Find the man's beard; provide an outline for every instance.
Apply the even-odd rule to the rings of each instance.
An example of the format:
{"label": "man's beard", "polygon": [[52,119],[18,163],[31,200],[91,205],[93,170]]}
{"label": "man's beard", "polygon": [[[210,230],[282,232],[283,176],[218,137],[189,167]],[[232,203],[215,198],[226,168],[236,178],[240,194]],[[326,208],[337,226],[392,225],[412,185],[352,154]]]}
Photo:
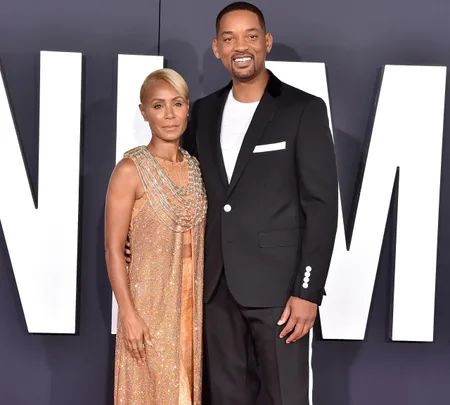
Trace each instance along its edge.
{"label": "man's beard", "polygon": [[256,68],[254,64],[254,62],[251,66],[246,69],[241,70],[241,69],[235,67],[233,63],[231,66],[231,70],[232,76],[239,79],[244,80],[252,79],[256,74]]}

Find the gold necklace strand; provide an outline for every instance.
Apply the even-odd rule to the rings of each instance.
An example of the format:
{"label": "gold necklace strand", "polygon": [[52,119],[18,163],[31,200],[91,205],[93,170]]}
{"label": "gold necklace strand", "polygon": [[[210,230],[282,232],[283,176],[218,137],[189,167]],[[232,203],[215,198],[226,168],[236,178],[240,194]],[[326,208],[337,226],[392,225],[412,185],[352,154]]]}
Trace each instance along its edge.
{"label": "gold necklace strand", "polygon": [[154,206],[150,200],[149,199],[149,203],[152,208],[153,208],[156,215],[161,222],[167,227],[173,231],[179,233],[183,233],[188,231],[199,224],[204,218],[206,214],[206,201],[205,199],[204,206],[203,215],[198,217],[198,219],[189,226],[187,227],[183,227],[182,225],[175,223],[175,227],[171,226],[158,212],[158,210]]}
{"label": "gold necklace strand", "polygon": [[[173,230],[179,232],[188,230],[200,222],[206,213],[206,205],[204,202],[203,207],[196,206],[193,213],[189,208],[187,213],[182,212],[179,207],[171,205],[167,200],[164,194],[156,193],[151,193],[149,189],[147,188],[146,192],[149,202],[159,219],[167,226]],[[159,213],[158,207],[159,207],[168,218],[163,218]],[[170,222],[175,223],[176,227],[174,229]],[[171,220],[168,222],[167,219]]]}
{"label": "gold necklace strand", "polygon": [[[172,194],[181,204],[185,205],[193,200],[199,192],[204,194],[204,186],[201,177],[200,171],[195,159],[191,157],[183,150],[184,154],[191,169],[191,184],[189,188],[194,192],[187,200],[179,195],[174,184],[167,176],[156,161],[156,165],[151,165],[157,169],[161,169],[157,171],[161,179],[161,183],[166,186],[170,190]],[[144,169],[145,177],[150,181],[146,184],[150,183],[164,202],[168,202],[165,194],[161,186],[151,171],[148,171],[148,166],[144,165],[145,171]],[[144,146],[142,151],[147,159],[150,155],[150,161],[152,156]]]}
{"label": "gold necklace strand", "polygon": [[[150,183],[152,189],[157,196],[158,200],[161,204],[164,210],[174,221],[178,221],[185,222],[186,220],[183,215],[186,208],[190,211],[198,212],[198,207],[195,206],[195,202],[191,201],[199,194],[195,194],[189,199],[184,199],[180,197],[175,194],[176,198],[183,207],[180,207],[171,203],[168,199],[165,192],[163,191],[161,186],[158,182],[153,175],[149,175],[145,170],[143,176],[148,180],[147,184]],[[189,217],[189,214],[186,215]]]}
{"label": "gold necklace strand", "polygon": [[174,228],[162,218],[157,209],[156,212],[157,216],[170,227],[175,230],[179,229],[182,231],[186,231],[199,223],[205,216],[207,207],[205,196],[200,195],[197,200],[197,204],[190,204],[181,211],[181,207],[175,205],[171,207],[170,203],[165,204],[166,199],[162,197],[162,200],[158,199],[158,195],[155,195],[156,199],[152,203],[153,206],[158,205],[161,209],[161,213],[166,215],[168,220],[178,226]]}
{"label": "gold necklace strand", "polygon": [[[196,160],[188,155],[183,149],[182,152],[187,162],[190,169],[190,182],[189,186],[178,187],[171,181],[159,165],[157,161],[154,166],[152,160],[156,161],[151,155],[145,147],[141,147],[127,153],[135,162],[149,202],[160,221],[174,231],[179,232],[185,232],[198,224],[205,217],[207,208],[206,197],[204,186]],[[174,203],[170,201],[162,187],[164,186],[176,200]],[[181,194],[185,194],[186,189],[193,192],[185,198]],[[166,219],[160,214],[158,208],[165,214]],[[157,173],[159,179],[155,178]]]}
{"label": "gold necklace strand", "polygon": [[188,185],[180,187],[174,184],[166,174],[160,165],[154,157],[146,150],[148,153],[144,152],[150,164],[154,168],[162,182],[166,185],[174,196],[181,202],[180,196],[184,196],[191,195],[196,191],[198,191],[194,179],[196,175],[200,175],[200,172],[196,164],[190,159],[188,154],[180,148],[188,164]]}
{"label": "gold necklace strand", "polygon": [[162,168],[159,163],[153,155],[145,148],[146,154],[149,162],[153,167],[156,171],[161,179],[162,179],[170,185],[171,191],[176,190],[177,194],[184,195],[188,195],[192,190],[192,177],[194,173],[195,164],[188,158],[190,157],[184,149],[180,148],[179,149],[183,156],[188,162],[188,184],[184,186],[178,186],[171,181]]}
{"label": "gold necklace strand", "polygon": [[[191,192],[191,197],[187,199],[180,196],[178,190],[174,189],[174,184],[167,176],[160,166],[158,162],[151,162],[156,164],[157,172],[159,174],[161,182],[169,189],[173,196],[177,199],[179,203],[183,205],[190,204],[193,199],[195,199],[198,192],[202,192],[203,183],[201,180],[201,175],[198,166],[194,160],[185,152],[184,155],[187,160],[188,164],[191,169],[191,183],[189,188]],[[161,186],[155,176],[149,176],[150,183],[157,193],[159,195],[160,195],[164,204],[170,204],[167,200],[167,198]],[[198,179],[200,181],[195,181],[194,179]],[[154,167],[156,166],[152,165]]]}

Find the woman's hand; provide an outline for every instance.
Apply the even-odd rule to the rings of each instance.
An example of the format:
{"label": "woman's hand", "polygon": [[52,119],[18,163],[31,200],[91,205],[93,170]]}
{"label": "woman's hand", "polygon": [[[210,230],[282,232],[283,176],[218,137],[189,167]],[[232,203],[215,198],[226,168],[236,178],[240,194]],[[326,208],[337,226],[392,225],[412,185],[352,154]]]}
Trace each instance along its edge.
{"label": "woman's hand", "polygon": [[142,319],[136,312],[130,315],[123,318],[123,324],[125,332],[125,340],[127,348],[139,364],[143,364],[145,360],[146,355],[145,346],[152,346],[149,330],[145,323]]}

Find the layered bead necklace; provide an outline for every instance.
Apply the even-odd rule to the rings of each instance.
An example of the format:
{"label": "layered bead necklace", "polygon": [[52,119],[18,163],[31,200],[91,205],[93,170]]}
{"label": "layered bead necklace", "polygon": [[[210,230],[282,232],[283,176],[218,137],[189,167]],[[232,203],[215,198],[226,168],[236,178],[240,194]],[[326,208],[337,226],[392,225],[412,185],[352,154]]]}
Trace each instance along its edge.
{"label": "layered bead necklace", "polygon": [[148,150],[145,146],[140,146],[128,152],[125,156],[132,158],[136,165],[149,203],[158,217],[167,227],[176,232],[185,232],[196,226],[205,218],[207,207],[207,202],[205,190],[199,166],[197,160],[189,155],[184,149],[179,148],[188,166],[188,180],[186,185],[178,186],[172,182],[153,155]]}

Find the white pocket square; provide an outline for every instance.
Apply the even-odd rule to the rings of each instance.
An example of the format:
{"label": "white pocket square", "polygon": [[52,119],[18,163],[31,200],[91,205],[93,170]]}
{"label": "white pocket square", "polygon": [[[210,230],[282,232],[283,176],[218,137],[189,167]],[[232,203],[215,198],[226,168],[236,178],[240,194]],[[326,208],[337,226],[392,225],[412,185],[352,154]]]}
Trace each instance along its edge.
{"label": "white pocket square", "polygon": [[261,145],[259,145],[255,146],[253,153],[269,152],[272,151],[282,150],[286,149],[286,141],[282,142]]}

